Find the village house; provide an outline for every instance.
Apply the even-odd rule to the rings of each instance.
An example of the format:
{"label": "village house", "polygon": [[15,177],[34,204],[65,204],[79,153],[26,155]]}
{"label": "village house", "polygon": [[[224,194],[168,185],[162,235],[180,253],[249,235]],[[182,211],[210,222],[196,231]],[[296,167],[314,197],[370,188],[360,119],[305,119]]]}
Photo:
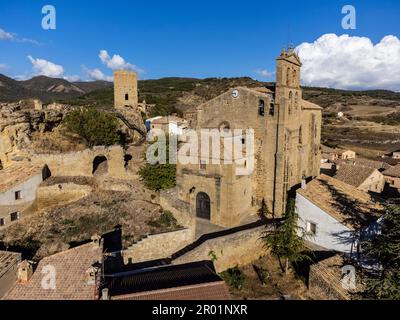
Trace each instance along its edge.
{"label": "village house", "polygon": [[339,159],[333,162],[335,163],[337,168],[338,168],[343,164],[354,165],[366,167],[376,169],[381,172],[382,172],[392,167],[391,166],[391,165],[383,161],[367,159],[358,157],[359,158],[353,159],[347,159],[345,160]]}
{"label": "village house", "polygon": [[384,175],[375,168],[368,167],[352,164],[341,164],[338,168],[334,177],[335,178],[352,186],[353,186],[362,191],[367,192],[381,193],[384,189],[385,185]]}
{"label": "village house", "polygon": [[333,148],[323,145],[321,145],[321,163],[332,162],[339,160],[355,159],[356,158],[356,154],[354,151],[350,150],[345,150],[341,149]]}
{"label": "village house", "polygon": [[308,235],[308,241],[318,246],[352,255],[357,253],[359,249],[358,244],[360,236],[363,230],[366,230],[384,214],[384,208],[379,204],[374,202],[369,194],[360,190],[353,186],[326,175],[322,175],[307,184],[304,183],[302,188],[298,189],[296,193],[296,208],[299,218],[298,224]]}
{"label": "village house", "polygon": [[14,222],[20,219],[25,210],[29,208],[34,202],[36,198],[36,191],[41,182],[51,175],[47,167],[48,166],[34,165],[25,162],[21,162],[10,166],[4,169],[0,170],[0,228],[5,227]]}
{"label": "village house", "polygon": [[146,120],[146,126],[151,135],[152,130],[159,130],[163,131],[166,136],[174,135],[178,136],[182,135],[184,131],[188,128],[186,120],[175,115],[160,117],[156,117]]}
{"label": "village house", "polygon": [[[300,80],[301,62],[293,48],[287,51],[283,50],[277,61],[277,78],[276,85],[266,88],[254,88],[240,87],[234,88],[198,106],[188,121],[198,134],[203,129],[215,129],[225,132],[250,129],[254,129],[254,154],[243,155],[243,160],[251,156],[254,160],[254,170],[249,175],[236,175],[236,169],[241,165],[220,163],[225,159],[221,156],[219,164],[215,164],[212,155],[205,159],[197,159],[196,163],[183,164],[178,161],[177,172],[178,199],[188,203],[191,212],[195,212],[197,217],[225,227],[231,227],[239,225],[251,215],[255,215],[264,199],[269,211],[278,216],[284,212],[289,192],[301,183],[303,177],[312,178],[319,174],[320,162],[321,106],[303,100]],[[241,144],[246,145],[246,139],[243,135]]]}
{"label": "village house", "polygon": [[15,283],[17,279],[17,271],[18,265],[21,261],[22,254],[8,251],[0,251],[0,300]]}
{"label": "village house", "polygon": [[[103,250],[100,239],[94,237],[93,242],[87,243],[71,249],[66,250],[44,258],[39,262],[33,273],[33,267],[26,260],[21,263],[17,272],[18,276],[17,282],[2,299],[7,300],[91,300],[98,299],[97,278],[101,265]],[[48,276],[47,287],[43,287],[42,282],[44,275]]]}
{"label": "village house", "polygon": [[400,193],[400,164],[399,164],[384,171],[383,170],[383,175],[388,186],[392,189],[393,189],[399,193]]}

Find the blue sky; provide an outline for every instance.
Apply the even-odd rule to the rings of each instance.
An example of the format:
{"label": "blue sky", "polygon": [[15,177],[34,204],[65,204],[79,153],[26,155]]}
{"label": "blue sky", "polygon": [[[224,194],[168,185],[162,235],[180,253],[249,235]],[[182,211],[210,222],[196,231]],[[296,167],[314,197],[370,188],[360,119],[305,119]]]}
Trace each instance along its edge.
{"label": "blue sky", "polygon": [[[400,36],[400,0],[326,1],[271,1],[267,0],[259,1],[207,1],[129,1],[125,0],[107,1],[103,0],[67,1],[18,0],[14,1],[0,1],[0,30],[13,34],[14,40],[0,40],[0,72],[13,77],[22,76],[28,77],[40,71],[32,69],[32,63],[27,57],[46,60],[63,67],[63,75],[67,77],[78,76],[83,79],[89,78],[86,70],[98,69],[105,75],[112,76],[112,71],[99,58],[99,50],[106,50],[111,59],[114,54],[120,55],[125,61],[143,70],[138,77],[145,79],[172,76],[199,77],[221,77],[248,76],[264,80],[273,80],[275,75],[263,76],[257,71],[264,70],[272,73],[275,68],[275,59],[282,47],[291,42],[296,46],[306,42],[312,43],[325,34],[358,36],[367,37],[375,44],[388,35]],[[342,17],[341,10],[345,4],[352,4],[357,10],[357,30],[343,30],[341,26]],[[57,11],[57,30],[43,30],[41,26],[42,15],[41,10],[45,4],[54,5]],[[37,44],[25,39],[35,40]]]}

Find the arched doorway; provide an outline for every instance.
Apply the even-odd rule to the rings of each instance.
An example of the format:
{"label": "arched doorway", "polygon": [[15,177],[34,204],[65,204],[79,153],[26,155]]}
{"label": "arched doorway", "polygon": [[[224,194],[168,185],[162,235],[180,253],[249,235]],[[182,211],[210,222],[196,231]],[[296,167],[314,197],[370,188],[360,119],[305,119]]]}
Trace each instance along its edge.
{"label": "arched doorway", "polygon": [[197,194],[196,203],[196,216],[199,218],[210,220],[211,219],[210,200],[209,196],[205,193],[201,192]]}
{"label": "arched doorway", "polygon": [[93,167],[92,174],[95,175],[103,175],[108,173],[108,167],[107,158],[104,156],[96,156],[93,161]]}

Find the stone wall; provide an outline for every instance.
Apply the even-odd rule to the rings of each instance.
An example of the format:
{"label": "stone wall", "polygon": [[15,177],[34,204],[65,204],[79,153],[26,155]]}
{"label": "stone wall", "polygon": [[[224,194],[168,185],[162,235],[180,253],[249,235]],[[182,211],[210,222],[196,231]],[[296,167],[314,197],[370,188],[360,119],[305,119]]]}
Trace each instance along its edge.
{"label": "stone wall", "polygon": [[130,179],[133,175],[126,170],[125,162],[124,158],[125,154],[123,148],[119,146],[112,146],[110,147],[95,147],[91,149],[87,149],[82,151],[59,154],[37,154],[32,157],[32,162],[35,164],[47,164],[51,172],[51,176],[85,176],[89,177],[93,176],[93,164],[95,157],[106,156],[108,169],[107,176],[120,179]]}
{"label": "stone wall", "polygon": [[47,186],[40,186],[37,191],[37,206],[38,210],[43,210],[43,209],[58,205],[64,205],[78,200],[89,195],[92,191],[92,187],[87,185],[81,185],[69,182],[71,183],[61,183],[53,185]]}
{"label": "stone wall", "polygon": [[123,251],[123,255],[124,263],[134,263],[167,258],[187,245],[193,242],[194,238],[194,229],[185,228],[180,230],[157,234],[150,235],[137,243],[131,246],[126,250]]}
{"label": "stone wall", "polygon": [[250,263],[266,253],[265,249],[260,238],[266,227],[262,226],[242,231],[212,239],[206,241],[199,246],[181,256],[173,261],[173,264],[182,264],[196,261],[209,260],[211,259],[210,253],[212,252],[216,255],[217,259],[214,263],[217,272],[221,272],[232,267],[244,265]]}
{"label": "stone wall", "polygon": [[160,192],[160,206],[165,210],[172,212],[175,218],[179,224],[185,227],[193,229],[193,232],[195,232],[196,223],[196,219],[195,214],[190,212],[190,208],[189,204],[183,201],[178,199],[178,192],[177,187],[173,189],[165,190]]}

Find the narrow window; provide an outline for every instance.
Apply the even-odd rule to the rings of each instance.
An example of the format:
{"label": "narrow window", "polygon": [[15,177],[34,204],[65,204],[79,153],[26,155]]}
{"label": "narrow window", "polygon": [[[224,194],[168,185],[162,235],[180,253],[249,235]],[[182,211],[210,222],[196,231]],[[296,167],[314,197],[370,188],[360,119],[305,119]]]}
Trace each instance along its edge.
{"label": "narrow window", "polygon": [[307,233],[314,235],[316,235],[317,231],[317,225],[315,223],[308,221],[307,222],[306,229]]}
{"label": "narrow window", "polygon": [[291,92],[289,92],[289,109],[288,107],[289,116],[292,112],[293,96],[293,93]]}
{"label": "narrow window", "polygon": [[242,144],[243,146],[246,142],[246,139],[244,137],[241,139]]}
{"label": "narrow window", "polygon": [[296,86],[297,85],[296,81],[297,83],[297,74],[296,70],[293,70],[293,80],[292,78],[293,82],[293,86]]}
{"label": "narrow window", "polygon": [[301,146],[302,143],[302,139],[303,141],[302,136],[302,126],[300,126],[299,131],[299,143]]}
{"label": "narrow window", "polygon": [[5,221],[4,218],[0,218],[0,227],[5,225]]}
{"label": "narrow window", "polygon": [[274,103],[270,103],[269,111],[269,115],[272,116],[274,116]]}
{"label": "narrow window", "polygon": [[286,82],[287,86],[290,86],[290,68],[288,68],[287,71],[286,78]]}
{"label": "narrow window", "polygon": [[23,198],[22,197],[21,191],[16,191],[15,194],[15,200],[19,200]]}
{"label": "narrow window", "polygon": [[259,102],[259,106],[258,110],[259,116],[264,116],[265,114],[265,105],[263,100],[260,100]]}
{"label": "narrow window", "polygon": [[129,99],[129,94],[125,94],[125,101],[128,101]]}
{"label": "narrow window", "polygon": [[295,105],[296,111],[298,109],[299,97],[298,92],[296,92],[295,97],[295,103],[294,101]]}
{"label": "narrow window", "polygon": [[20,213],[18,212],[14,212],[10,214],[10,217],[11,221],[15,221],[19,220],[19,217]]}

